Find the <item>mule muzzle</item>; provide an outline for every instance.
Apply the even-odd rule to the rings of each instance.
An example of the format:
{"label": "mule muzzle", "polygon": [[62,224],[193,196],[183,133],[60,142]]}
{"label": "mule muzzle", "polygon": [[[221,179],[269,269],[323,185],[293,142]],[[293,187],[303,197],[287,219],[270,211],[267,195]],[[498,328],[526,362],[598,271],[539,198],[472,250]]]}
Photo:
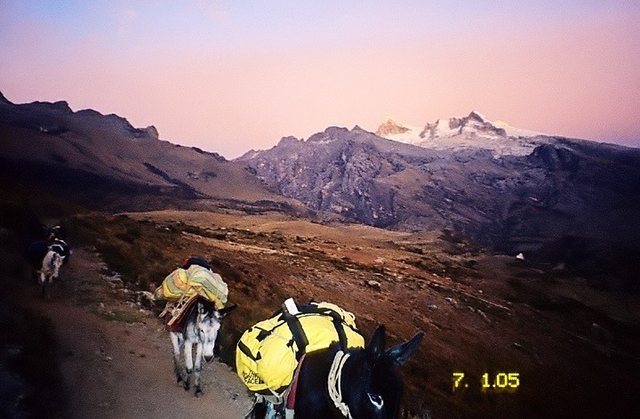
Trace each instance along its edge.
{"label": "mule muzzle", "polygon": [[212,355],[209,356],[205,355],[204,358],[206,362],[211,362],[214,358],[214,356]]}

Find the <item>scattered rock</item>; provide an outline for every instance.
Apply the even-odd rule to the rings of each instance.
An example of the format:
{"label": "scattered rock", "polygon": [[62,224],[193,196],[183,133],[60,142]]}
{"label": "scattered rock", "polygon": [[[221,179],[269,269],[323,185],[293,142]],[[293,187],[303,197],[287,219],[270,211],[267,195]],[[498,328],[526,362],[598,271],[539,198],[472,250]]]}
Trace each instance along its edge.
{"label": "scattered rock", "polygon": [[517,342],[513,342],[513,344],[512,344],[515,348],[523,351],[527,352],[529,351],[522,346],[524,345],[522,345]]}
{"label": "scattered rock", "polygon": [[428,306],[427,304],[427,309],[432,310],[437,310],[438,308],[439,307],[435,304],[429,304]]}
{"label": "scattered rock", "polygon": [[381,283],[378,281],[370,280],[366,282],[366,284],[367,286],[375,290],[380,291],[381,289]]}
{"label": "scattered rock", "polygon": [[538,353],[534,350],[528,348],[524,346],[517,342],[513,342],[513,346],[517,349],[533,357],[538,364],[540,365],[544,365],[544,364]]}
{"label": "scattered rock", "polygon": [[562,262],[561,262],[557,264],[557,265],[552,268],[552,271],[565,271],[566,269],[566,263]]}
{"label": "scattered rock", "polygon": [[491,321],[488,317],[482,310],[478,309],[476,311],[486,322],[490,324],[491,322]]}
{"label": "scattered rock", "polygon": [[148,291],[135,291],[135,300],[138,305],[146,308],[150,309],[154,307],[156,301],[153,294]]}
{"label": "scattered rock", "polygon": [[450,297],[445,297],[445,300],[452,304],[453,306],[458,307],[458,303],[454,298]]}
{"label": "scattered rock", "polygon": [[102,275],[102,278],[109,283],[112,288],[120,288],[124,287],[124,283],[120,275],[121,274],[114,273],[116,274],[108,275]]}

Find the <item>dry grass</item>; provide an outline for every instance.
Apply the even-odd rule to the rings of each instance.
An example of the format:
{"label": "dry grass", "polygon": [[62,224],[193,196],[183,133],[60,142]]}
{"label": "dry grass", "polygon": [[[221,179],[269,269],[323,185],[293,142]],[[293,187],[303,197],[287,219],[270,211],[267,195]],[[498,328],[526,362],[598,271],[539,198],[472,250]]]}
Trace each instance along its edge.
{"label": "dry grass", "polygon": [[[144,289],[157,284],[187,255],[203,255],[229,284],[231,302],[240,306],[224,323],[220,338],[221,358],[232,365],[236,340],[246,328],[271,315],[287,297],[332,301],[355,313],[360,327],[367,337],[378,323],[386,324],[391,344],[410,338],[417,330],[426,330],[426,337],[415,357],[403,369],[407,390],[406,407],[420,417],[430,410],[434,417],[542,417],[566,412],[565,404],[581,411],[596,409],[598,397],[605,399],[634,384],[624,361],[639,345],[633,336],[617,336],[623,344],[612,352],[600,351],[601,343],[592,340],[589,329],[594,321],[613,334],[617,333],[614,320],[583,303],[563,312],[565,298],[554,297],[556,288],[565,295],[576,286],[564,281],[549,282],[529,268],[502,262],[449,233],[412,235],[356,226],[326,226],[279,216],[200,213],[164,211],[116,216],[92,215],[74,217],[70,226],[75,240],[95,244],[112,270],[120,273],[131,289]],[[524,385],[514,393],[489,393],[480,391],[479,380],[484,372],[495,373],[503,371],[519,371]],[[452,392],[452,372],[465,371],[472,385],[465,391]],[[573,380],[583,383],[595,382],[596,377],[618,377],[614,387],[591,386],[565,387]],[[548,400],[545,390],[565,395],[565,399]],[[510,285],[509,278],[520,277],[517,287]],[[379,288],[366,286],[373,280],[381,284]],[[615,362],[606,356],[622,353]],[[545,309],[531,308],[546,303]]]}

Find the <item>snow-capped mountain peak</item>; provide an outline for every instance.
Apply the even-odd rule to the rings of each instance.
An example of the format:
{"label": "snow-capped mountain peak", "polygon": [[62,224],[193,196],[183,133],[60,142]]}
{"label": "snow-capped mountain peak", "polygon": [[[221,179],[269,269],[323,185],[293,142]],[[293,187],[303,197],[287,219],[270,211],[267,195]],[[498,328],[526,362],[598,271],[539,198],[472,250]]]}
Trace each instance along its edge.
{"label": "snow-capped mountain peak", "polygon": [[390,118],[380,126],[376,132],[378,136],[392,140],[434,149],[451,149],[482,148],[492,150],[495,156],[507,154],[521,155],[530,153],[542,140],[533,140],[533,137],[544,135],[533,131],[515,128],[502,121],[493,122],[481,113],[474,110],[468,116],[460,117],[442,118],[426,124],[423,128],[413,127],[396,122]]}

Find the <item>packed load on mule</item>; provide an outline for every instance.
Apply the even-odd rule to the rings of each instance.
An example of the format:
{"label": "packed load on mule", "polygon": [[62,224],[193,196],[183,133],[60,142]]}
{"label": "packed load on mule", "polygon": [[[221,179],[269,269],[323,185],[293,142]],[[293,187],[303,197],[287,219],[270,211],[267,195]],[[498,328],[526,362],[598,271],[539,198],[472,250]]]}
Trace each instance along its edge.
{"label": "packed load on mule", "polygon": [[193,377],[195,389],[195,396],[200,396],[203,392],[200,379],[203,361],[209,362],[213,360],[215,345],[222,319],[237,306],[223,307],[227,303],[228,291],[227,285],[220,276],[212,271],[208,262],[200,257],[190,257],[182,262],[181,266],[166,277],[161,286],[157,288],[154,294],[155,299],[163,299],[168,301],[160,317],[164,318],[166,328],[169,332],[173,350],[174,371],[177,383],[187,390],[191,388]]}
{"label": "packed load on mule", "polygon": [[223,309],[228,300],[228,287],[219,274],[213,272],[208,262],[200,257],[191,257],[184,260],[180,266],[168,275],[154,293],[154,298],[158,300],[166,300],[167,304],[160,316],[167,320],[167,328],[180,325],[180,315],[200,297],[212,303],[217,310]]}
{"label": "packed load on mule", "polygon": [[52,250],[60,255],[62,258],[63,263],[67,263],[71,254],[71,250],[69,245],[64,239],[64,231],[61,226],[57,225],[50,227],[42,225],[41,228],[41,234],[34,240],[30,242],[26,250],[25,255],[28,262],[34,269],[39,269],[44,258],[48,251]]}
{"label": "packed load on mule", "polygon": [[365,340],[356,327],[355,315],[333,304],[325,302],[317,303],[313,302],[297,307],[290,298],[273,317],[258,323],[244,333],[237,344],[236,357],[237,374],[250,391],[278,397],[283,395],[291,384],[300,359],[306,353],[328,348],[335,342],[339,342],[342,348],[364,348]]}
{"label": "packed load on mule", "polygon": [[254,403],[244,419],[283,419],[332,418],[361,419],[369,418],[384,419],[395,419],[400,417],[403,383],[398,370],[417,350],[424,333],[418,332],[409,340],[385,349],[386,332],[383,325],[378,325],[366,347],[363,338],[356,328],[353,315],[332,304],[324,303],[311,303],[298,309],[290,298],[274,317],[257,324],[245,332],[238,344],[236,354],[236,365],[238,374],[247,387],[254,392]]}
{"label": "packed load on mule", "polygon": [[69,245],[64,239],[64,231],[62,227],[58,225],[50,227],[41,224],[38,233],[34,236],[36,240],[30,242],[25,251],[25,256],[28,263],[33,269],[33,274],[37,279],[42,288],[42,294],[44,298],[50,298],[50,292],[49,287],[55,279],[59,278],[59,271],[61,266],[67,263],[72,252]]}

